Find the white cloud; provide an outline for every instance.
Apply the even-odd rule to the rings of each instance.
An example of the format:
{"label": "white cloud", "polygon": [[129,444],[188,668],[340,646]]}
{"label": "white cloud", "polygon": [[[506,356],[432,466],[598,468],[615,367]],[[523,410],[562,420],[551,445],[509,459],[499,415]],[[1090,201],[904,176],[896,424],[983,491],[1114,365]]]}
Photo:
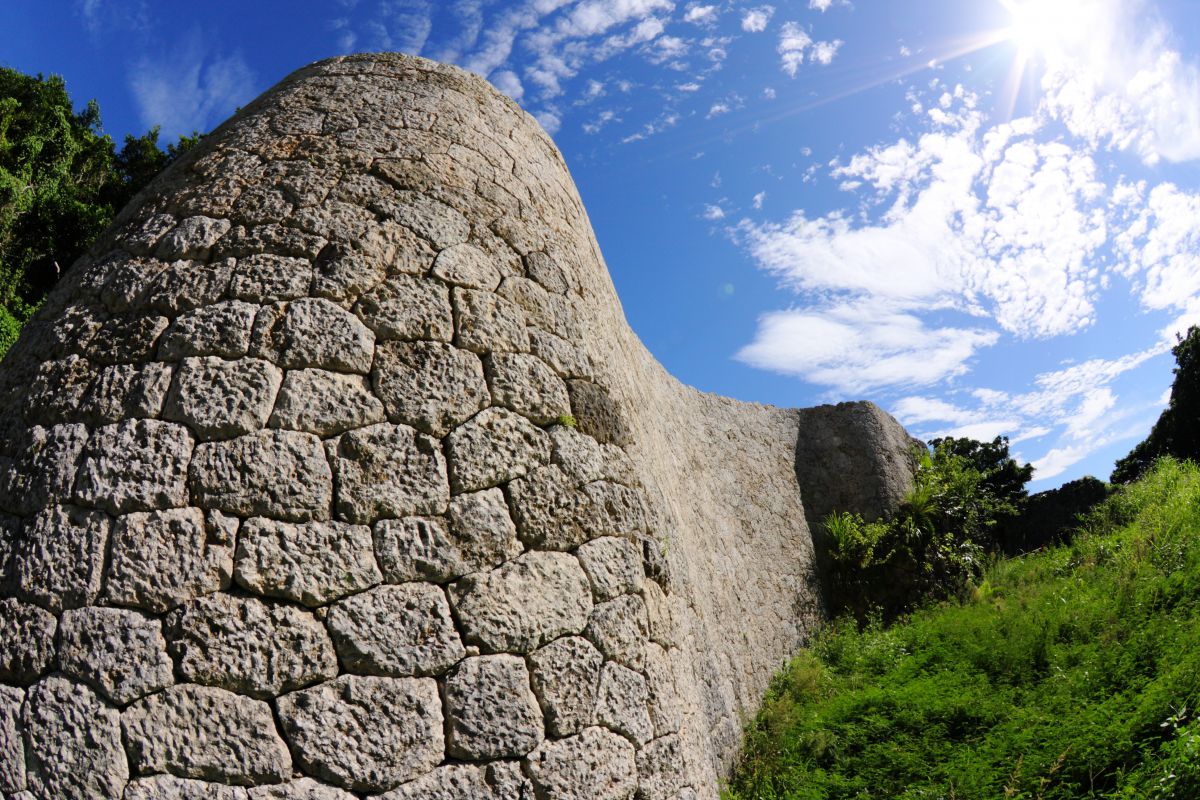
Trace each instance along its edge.
{"label": "white cloud", "polygon": [[710,119],[730,112],[731,110],[730,106],[724,102],[717,102],[711,106],[706,116],[706,119]]}
{"label": "white cloud", "polygon": [[785,22],[782,28],[779,42],[777,46],[777,51],[780,56],[782,70],[791,77],[795,77],[804,60],[806,51],[813,43],[812,38],[795,22]]}
{"label": "white cloud", "polygon": [[744,31],[754,33],[761,32],[765,30],[775,12],[775,7],[768,5],[748,9],[744,14],[741,21],[741,26]]}
{"label": "white cloud", "polygon": [[718,221],[723,219],[726,217],[726,213],[719,205],[707,204],[702,214],[703,218],[710,221]]}
{"label": "white cloud", "polygon": [[561,117],[553,110],[548,109],[535,112],[533,115],[546,132],[548,134],[552,136],[561,128]]}
{"label": "white cloud", "polygon": [[764,190],[755,194],[752,201],[754,209],[758,210],[762,210],[767,194]]}
{"label": "white cloud", "polygon": [[837,52],[844,42],[840,40],[835,40],[830,42],[823,41],[817,42],[813,46],[810,57],[811,61],[823,65],[827,65],[831,64]]}
{"label": "white cloud", "polygon": [[115,3],[110,0],[75,0],[75,10],[88,33],[94,40],[106,33],[118,32],[124,35],[146,33],[151,29],[150,11],[146,0],[131,0],[127,2]]}
{"label": "white cloud", "polygon": [[690,23],[706,25],[715,22],[718,14],[717,5],[690,5],[684,15],[684,21]]}
{"label": "white cloud", "polygon": [[518,76],[513,72],[509,70],[500,70],[493,73],[490,77],[490,82],[499,90],[510,97],[515,101],[519,102],[524,95],[524,88]]}
{"label": "white cloud", "polygon": [[829,9],[833,3],[833,0],[809,0],[809,8],[823,12]]}

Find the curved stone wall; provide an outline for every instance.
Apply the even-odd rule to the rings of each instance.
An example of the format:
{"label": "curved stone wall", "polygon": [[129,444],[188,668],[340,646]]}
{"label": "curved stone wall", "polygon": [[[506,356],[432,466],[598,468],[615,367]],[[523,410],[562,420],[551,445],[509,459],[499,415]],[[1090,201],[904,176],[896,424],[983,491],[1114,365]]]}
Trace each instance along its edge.
{"label": "curved stone wall", "polygon": [[905,485],[900,427],[871,406],[852,407],[873,429],[831,410],[839,432],[804,455],[801,412],[733,402],[679,385],[651,357],[628,328],[562,156],[531,119],[475,76],[418,59],[389,55],[341,58],[300,69],[215,132],[132,203],[90,255],[74,266],[0,368],[0,565],[0,795],[16,798],[227,798],[241,800],[572,798],[712,799],[771,675],[803,639],[820,612],[803,499],[823,447],[889,457],[842,460],[876,476],[840,475],[840,480]]}

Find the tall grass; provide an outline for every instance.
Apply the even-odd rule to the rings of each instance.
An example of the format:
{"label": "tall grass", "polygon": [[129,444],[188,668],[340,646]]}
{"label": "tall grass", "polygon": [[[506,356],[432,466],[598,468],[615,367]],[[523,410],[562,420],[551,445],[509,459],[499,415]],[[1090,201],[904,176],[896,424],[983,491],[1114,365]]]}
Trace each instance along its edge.
{"label": "tall grass", "polygon": [[1073,545],[991,564],[970,600],[927,608],[890,627],[874,622],[864,628],[847,619],[831,625],[777,677],[749,734],[740,766],[725,796],[730,800],[889,798],[962,800],[1088,798],[1200,798],[1200,488],[1200,471],[1192,464],[1165,460],[1145,477],[1095,509]]}

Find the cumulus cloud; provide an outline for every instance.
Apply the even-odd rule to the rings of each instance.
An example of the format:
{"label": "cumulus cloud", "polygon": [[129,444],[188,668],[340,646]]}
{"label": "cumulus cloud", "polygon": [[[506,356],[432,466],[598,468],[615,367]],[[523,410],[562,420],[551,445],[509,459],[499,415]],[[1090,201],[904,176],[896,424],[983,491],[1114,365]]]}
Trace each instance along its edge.
{"label": "cumulus cloud", "polygon": [[718,14],[718,10],[716,5],[703,5],[693,4],[688,7],[683,18],[685,22],[704,25],[709,25],[716,21]]}
{"label": "cumulus cloud", "polygon": [[761,32],[765,30],[775,12],[775,7],[768,5],[752,8],[745,11],[742,17],[741,24],[742,29],[747,32],[754,33]]}
{"label": "cumulus cloud", "polygon": [[831,64],[838,51],[844,42],[840,40],[835,40],[830,42],[824,41],[814,43],[810,57],[813,62],[823,65],[827,65]]}
{"label": "cumulus cloud", "polygon": [[796,22],[787,22],[783,25],[780,35],[777,51],[780,56],[782,70],[791,77],[795,77],[800,67],[804,63],[805,53],[814,42],[806,31]]}

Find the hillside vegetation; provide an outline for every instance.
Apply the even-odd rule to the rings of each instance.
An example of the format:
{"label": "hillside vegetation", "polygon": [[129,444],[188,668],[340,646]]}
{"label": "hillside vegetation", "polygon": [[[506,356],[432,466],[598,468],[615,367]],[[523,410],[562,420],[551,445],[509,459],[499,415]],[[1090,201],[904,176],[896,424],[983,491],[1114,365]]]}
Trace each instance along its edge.
{"label": "hillside vegetation", "polygon": [[850,616],[830,626],[778,677],[748,735],[746,750],[726,798],[733,800],[884,798],[967,800],[1001,798],[1200,798],[1200,525],[1200,468],[1168,457],[1090,512],[1072,543],[1035,554],[992,562],[965,598],[922,609],[890,627],[874,622],[861,626]]}

